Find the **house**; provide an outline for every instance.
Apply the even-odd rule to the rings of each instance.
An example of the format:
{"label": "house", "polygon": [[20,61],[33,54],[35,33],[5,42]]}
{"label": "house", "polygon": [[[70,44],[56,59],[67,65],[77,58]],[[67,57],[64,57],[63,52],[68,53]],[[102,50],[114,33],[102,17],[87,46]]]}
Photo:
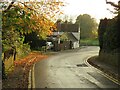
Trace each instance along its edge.
{"label": "house", "polygon": [[55,48],[60,49],[58,50],[71,49],[78,48],[80,43],[80,28],[78,24],[73,24],[61,23],[63,24],[58,24],[57,29],[57,31],[56,29],[50,37],[49,35],[49,40],[52,40],[54,43]]}

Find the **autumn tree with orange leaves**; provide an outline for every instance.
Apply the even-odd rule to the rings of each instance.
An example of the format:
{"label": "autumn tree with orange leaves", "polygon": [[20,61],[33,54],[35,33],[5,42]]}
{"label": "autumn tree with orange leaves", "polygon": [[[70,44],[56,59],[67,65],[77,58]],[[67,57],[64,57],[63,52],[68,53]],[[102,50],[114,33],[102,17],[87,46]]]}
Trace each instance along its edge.
{"label": "autumn tree with orange leaves", "polygon": [[11,54],[8,52],[12,52],[15,60],[16,54],[16,53],[21,54],[19,53],[23,53],[23,51],[28,52],[26,51],[30,51],[29,46],[28,44],[24,44],[23,42],[24,42],[25,35],[30,33],[35,32],[37,33],[39,37],[44,38],[46,38],[46,36],[51,34],[53,29],[54,28],[56,27],[53,21],[56,18],[53,18],[57,15],[62,14],[60,7],[64,6],[64,4],[62,1],[58,0],[39,0],[41,1],[33,0],[35,1],[29,0],[29,2],[20,1],[4,2],[0,2],[0,7],[2,7],[0,11],[2,11],[2,48],[4,55],[3,61],[4,63],[5,59],[9,58],[10,55],[7,54]]}
{"label": "autumn tree with orange leaves", "polygon": [[[51,34],[52,32],[53,26],[55,29],[55,25],[53,21],[51,20],[54,19],[55,15],[61,14],[62,12],[60,11],[60,7],[65,5],[64,4],[64,3],[59,0],[58,1],[56,0],[42,0],[38,2],[36,1],[32,2],[34,1],[25,2],[15,1],[11,2],[7,7],[6,5],[6,9],[3,8],[2,18],[3,18],[3,45],[5,44],[4,42],[7,42],[5,41],[6,39],[6,35],[5,33],[8,32],[7,34],[10,34],[8,33],[13,32],[13,35],[15,31],[16,32],[21,36],[25,34],[33,32],[33,31],[38,33],[40,37],[45,38],[46,36]],[[5,2],[3,2],[3,6],[5,7]],[[12,40],[9,36],[8,39]],[[24,37],[25,36],[21,37],[24,38]],[[12,35],[11,33],[10,35]],[[14,43],[14,40],[13,41]]]}

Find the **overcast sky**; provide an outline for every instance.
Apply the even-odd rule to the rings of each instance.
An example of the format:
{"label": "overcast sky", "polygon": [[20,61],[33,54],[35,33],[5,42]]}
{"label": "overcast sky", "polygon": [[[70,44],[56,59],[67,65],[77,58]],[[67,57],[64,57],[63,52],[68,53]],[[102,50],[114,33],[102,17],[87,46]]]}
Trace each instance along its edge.
{"label": "overcast sky", "polygon": [[[99,22],[99,20],[102,18],[106,18],[104,17],[110,18],[114,17],[114,14],[112,13],[108,10],[106,9],[110,9],[112,12],[113,8],[111,5],[107,4],[106,4],[105,0],[61,0],[65,2],[66,2],[66,6],[62,8],[62,9],[64,13],[64,15],[56,17],[58,18],[61,18],[65,16],[65,15],[69,16],[69,17],[74,19],[75,22],[75,18],[76,19],[78,15],[83,14],[88,14],[92,16],[94,18]],[[117,2],[120,0],[107,0],[113,2],[117,4]],[[10,0],[3,0],[6,1],[12,1]],[[4,1],[2,0],[0,0],[0,1]],[[27,0],[22,0],[25,1]]]}
{"label": "overcast sky", "polygon": [[[113,7],[111,5],[107,5],[105,1],[106,0],[63,0],[68,3],[66,5],[63,9],[64,13],[64,14],[70,16],[68,17],[73,17],[75,19],[78,15],[83,14],[88,14],[92,16],[92,17],[97,19],[98,20],[102,18],[108,17],[111,18],[114,16],[111,12],[106,9],[109,8],[111,10],[113,10]],[[115,2],[117,5],[117,2],[120,0],[107,0],[110,1]]]}

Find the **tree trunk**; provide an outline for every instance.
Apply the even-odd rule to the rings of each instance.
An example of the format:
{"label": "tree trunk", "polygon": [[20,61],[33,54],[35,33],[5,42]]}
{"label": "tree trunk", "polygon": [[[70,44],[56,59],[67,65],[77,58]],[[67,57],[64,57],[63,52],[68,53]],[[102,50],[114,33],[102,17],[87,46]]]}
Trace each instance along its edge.
{"label": "tree trunk", "polygon": [[2,79],[6,79],[5,68],[4,62],[2,60]]}

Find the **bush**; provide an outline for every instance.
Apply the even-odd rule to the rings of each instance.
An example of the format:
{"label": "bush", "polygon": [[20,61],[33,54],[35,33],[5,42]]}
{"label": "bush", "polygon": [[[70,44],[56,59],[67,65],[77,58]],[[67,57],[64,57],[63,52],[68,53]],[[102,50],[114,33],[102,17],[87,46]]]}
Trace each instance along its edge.
{"label": "bush", "polygon": [[117,66],[118,66],[118,60],[119,62],[118,57],[118,56],[120,53],[119,47],[120,49],[119,33],[118,20],[116,17],[112,19],[105,19],[100,21],[98,32],[99,31],[98,33],[99,37],[100,48],[99,55],[100,60],[101,60],[112,65]]}
{"label": "bush", "polygon": [[25,44],[21,45],[19,46],[21,47],[17,47],[17,58],[21,58],[25,56],[31,51],[30,46],[31,45]]}

